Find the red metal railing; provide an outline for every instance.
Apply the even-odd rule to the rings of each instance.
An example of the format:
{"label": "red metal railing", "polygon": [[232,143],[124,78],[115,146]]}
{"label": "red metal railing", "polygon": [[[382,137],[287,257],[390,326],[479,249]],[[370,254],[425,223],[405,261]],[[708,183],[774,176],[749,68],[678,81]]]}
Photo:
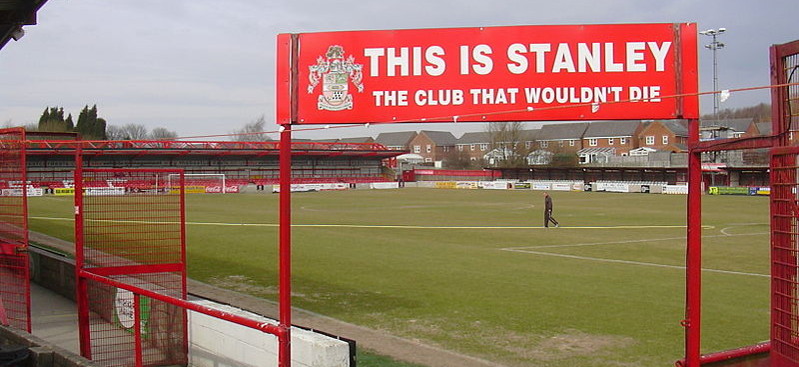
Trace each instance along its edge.
{"label": "red metal railing", "polygon": [[[185,215],[185,181],[182,171],[166,169],[83,169],[81,150],[77,150],[75,177],[76,253],[77,296],[81,355],[108,366],[186,365],[188,361],[188,337],[187,310],[195,311],[277,336],[282,358],[290,358],[282,351],[288,350],[289,324],[271,325],[195,304],[186,300]],[[121,175],[129,179],[158,183],[134,193],[119,187],[93,184],[113,180]]]}
{"label": "red metal railing", "polygon": [[31,328],[30,309],[29,262],[27,252],[28,241],[27,198],[28,187],[26,174],[25,131],[21,128],[0,130],[0,142],[4,146],[0,151],[0,198],[0,324],[7,325],[30,332]]}
{"label": "red metal railing", "polygon": [[[799,179],[798,175],[799,169],[799,146],[789,146],[796,137],[792,136],[799,127],[799,86],[794,85],[772,89],[772,115],[774,131],[780,146],[772,150],[771,171],[771,258],[772,262],[771,305],[771,361],[773,367],[799,367]],[[796,82],[799,78],[799,40],[787,44],[771,46],[772,84],[782,84]]]}

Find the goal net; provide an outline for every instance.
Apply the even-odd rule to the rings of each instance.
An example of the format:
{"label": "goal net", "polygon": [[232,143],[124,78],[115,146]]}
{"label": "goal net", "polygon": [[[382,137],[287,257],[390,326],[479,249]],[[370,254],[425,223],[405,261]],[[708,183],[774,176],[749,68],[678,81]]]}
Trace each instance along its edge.
{"label": "goal net", "polygon": [[[231,191],[227,189],[226,174],[184,174],[184,187],[187,193],[225,193]],[[167,178],[167,186],[174,189],[178,188],[180,185],[180,175],[174,174],[170,174]]]}

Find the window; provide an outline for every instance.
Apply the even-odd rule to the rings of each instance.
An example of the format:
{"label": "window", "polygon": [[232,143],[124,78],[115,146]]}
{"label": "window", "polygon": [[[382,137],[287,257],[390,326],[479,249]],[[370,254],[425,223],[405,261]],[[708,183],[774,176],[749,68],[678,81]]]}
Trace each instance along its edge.
{"label": "window", "polygon": [[615,139],[613,138],[608,138],[608,145],[614,145],[615,143]]}
{"label": "window", "polygon": [[623,145],[627,144],[627,138],[623,137],[621,138],[620,139],[620,144]]}
{"label": "window", "polygon": [[486,151],[488,148],[489,144],[485,143],[481,143],[483,144],[480,144],[480,150],[482,151]]}
{"label": "window", "polygon": [[557,143],[559,143],[559,147],[563,147],[564,146],[564,142],[565,141],[561,140]]}
{"label": "window", "polygon": [[646,136],[645,144],[648,145],[654,145],[655,143],[655,137],[653,136]]}
{"label": "window", "polygon": [[669,137],[667,135],[663,135],[665,136],[662,136],[662,144],[669,144]]}
{"label": "window", "polygon": [[413,149],[414,153],[421,153],[421,146],[419,145],[414,145]]}
{"label": "window", "polygon": [[471,144],[470,147],[470,148],[473,152],[476,148],[476,145],[475,144]]}
{"label": "window", "polygon": [[425,158],[425,162],[430,163],[428,162],[432,162],[432,158]]}
{"label": "window", "polygon": [[543,148],[547,148],[548,146],[548,141],[541,141],[540,143],[540,147]]}
{"label": "window", "polygon": [[591,139],[589,139],[589,146],[593,146],[591,147],[597,146],[597,139],[593,138]]}
{"label": "window", "polygon": [[463,151],[464,146],[462,145],[458,145],[458,151]]}
{"label": "window", "polygon": [[526,149],[530,149],[532,146],[532,142],[528,141],[526,142],[525,143],[525,147]]}
{"label": "window", "polygon": [[427,146],[426,144],[426,152],[429,153],[432,151],[432,146],[428,144]]}
{"label": "window", "polygon": [[441,147],[443,148],[443,152],[449,152],[450,150],[450,146],[443,146],[445,147]]}
{"label": "window", "polygon": [[575,140],[569,140],[569,146],[573,146],[571,147],[575,146]]}

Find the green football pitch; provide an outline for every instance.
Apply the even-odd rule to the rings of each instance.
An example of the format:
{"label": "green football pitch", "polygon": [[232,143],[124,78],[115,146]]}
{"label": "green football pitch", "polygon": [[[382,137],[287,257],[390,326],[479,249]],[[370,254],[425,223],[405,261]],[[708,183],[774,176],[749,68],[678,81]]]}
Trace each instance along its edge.
{"label": "green football pitch", "polygon": [[[679,322],[684,318],[686,196],[675,195],[551,192],[560,228],[542,228],[543,196],[537,191],[404,189],[400,190],[354,190],[335,192],[295,193],[293,197],[293,305],[318,313],[510,366],[668,366],[683,355],[684,331]],[[768,339],[769,299],[768,197],[704,196],[703,201],[703,353],[745,346]],[[268,194],[197,195],[187,195],[187,223],[189,274],[192,278],[270,299],[276,299],[278,195]],[[71,240],[72,197],[45,197],[29,199],[31,229]]]}

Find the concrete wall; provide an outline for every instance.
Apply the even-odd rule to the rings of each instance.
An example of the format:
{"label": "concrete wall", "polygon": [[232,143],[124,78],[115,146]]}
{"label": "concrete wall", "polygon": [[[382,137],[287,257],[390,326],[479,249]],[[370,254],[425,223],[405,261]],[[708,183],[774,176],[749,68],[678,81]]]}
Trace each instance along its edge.
{"label": "concrete wall", "polygon": [[[189,312],[189,326],[190,346],[189,361],[192,366],[203,367],[260,367],[277,366],[277,337],[243,326],[196,312]],[[350,367],[350,345],[346,342],[310,331],[298,328],[291,329],[292,366],[303,367]],[[276,321],[240,309],[206,300],[202,300],[195,303],[261,322],[277,325]]]}
{"label": "concrete wall", "polygon": [[7,345],[12,345],[28,347],[30,352],[29,357],[23,366],[38,367],[98,367],[102,366],[64,349],[26,332],[10,328],[4,326],[0,326],[0,344]]}
{"label": "concrete wall", "polygon": [[[190,361],[193,366],[233,367],[266,366],[277,366],[277,338],[243,326],[189,311],[190,346]],[[75,299],[75,262],[69,255],[72,244],[50,237],[31,233],[32,242],[53,249],[47,250],[30,246],[30,253],[32,265],[31,273],[32,281],[71,300]],[[310,367],[348,367],[354,354],[348,342],[317,332],[296,327],[292,328],[292,352],[293,366]],[[202,304],[261,321],[276,324],[276,321],[241,309],[207,300],[198,300]],[[209,287],[198,282],[192,282],[192,288]],[[54,366],[72,367],[78,365],[66,364]],[[60,354],[61,348],[50,348]],[[31,344],[24,345],[41,345],[44,341]],[[19,341],[11,344],[24,344]],[[93,366],[82,363],[80,366]]]}

